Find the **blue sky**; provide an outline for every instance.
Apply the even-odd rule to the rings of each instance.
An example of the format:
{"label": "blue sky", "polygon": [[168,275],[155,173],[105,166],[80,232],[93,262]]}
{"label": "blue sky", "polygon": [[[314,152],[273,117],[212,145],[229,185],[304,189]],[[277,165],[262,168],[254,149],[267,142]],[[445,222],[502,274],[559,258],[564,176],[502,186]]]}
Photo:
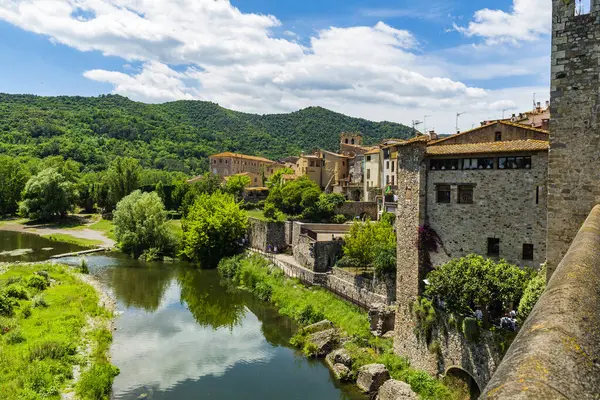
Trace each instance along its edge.
{"label": "blue sky", "polygon": [[0,0],[0,65],[0,92],[48,95],[92,95],[118,93],[143,102],[160,102],[182,99],[210,100],[233,109],[259,113],[286,112],[316,104],[351,115],[377,120],[391,120],[408,124],[429,114],[429,127],[445,133],[454,129],[454,113],[466,111],[460,128],[466,129],[482,120],[530,108],[534,92],[541,101],[548,99],[551,0],[443,1],[374,0],[368,1],[308,0],[295,2],[267,0],[37,0]]}

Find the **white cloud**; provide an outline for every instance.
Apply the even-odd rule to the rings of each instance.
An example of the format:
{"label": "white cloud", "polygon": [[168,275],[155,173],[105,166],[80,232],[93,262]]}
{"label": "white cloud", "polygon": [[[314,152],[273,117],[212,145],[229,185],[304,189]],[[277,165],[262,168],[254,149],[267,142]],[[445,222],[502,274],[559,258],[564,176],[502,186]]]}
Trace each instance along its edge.
{"label": "white cloud", "polygon": [[[181,99],[209,100],[237,110],[261,113],[293,111],[308,106],[318,105],[352,115],[407,123],[426,114],[436,114],[431,119],[441,131],[453,131],[454,112],[473,108],[486,110],[499,101],[517,101],[508,97],[498,99],[498,93],[462,82],[531,74],[530,65],[537,69],[541,58],[531,54],[531,60],[522,64],[498,60],[496,55],[476,58],[487,52],[476,48],[457,50],[465,52],[458,58],[452,52],[424,55],[421,45],[411,32],[380,22],[371,26],[331,27],[315,32],[306,42],[298,43],[296,33],[285,29],[276,17],[242,12],[225,0],[0,0],[0,18],[26,30],[48,36],[50,40],[84,51],[99,51],[105,54],[120,57],[139,68],[123,68],[124,72],[95,69],[83,73],[88,79],[113,84],[115,92],[140,101],[159,102]],[[502,13],[509,22],[520,18],[531,19],[529,9],[522,0],[516,0],[513,12],[481,10],[468,28],[460,28],[468,35],[503,41],[508,33],[485,33],[479,25],[497,20]],[[541,29],[530,27],[531,34],[541,34]],[[283,31],[282,37],[277,37],[273,31]],[[549,0],[529,0],[535,4]],[[536,14],[540,21],[545,17]]]}
{"label": "white cloud", "polygon": [[504,42],[509,42],[515,44],[523,41],[528,42],[537,40],[541,37],[549,34],[551,27],[552,7],[551,0],[513,0],[513,6],[511,12],[506,12],[502,10],[492,10],[487,8],[479,10],[475,13],[474,18],[466,27],[455,25],[455,29],[468,36],[478,36],[484,38],[488,43],[493,44]]}

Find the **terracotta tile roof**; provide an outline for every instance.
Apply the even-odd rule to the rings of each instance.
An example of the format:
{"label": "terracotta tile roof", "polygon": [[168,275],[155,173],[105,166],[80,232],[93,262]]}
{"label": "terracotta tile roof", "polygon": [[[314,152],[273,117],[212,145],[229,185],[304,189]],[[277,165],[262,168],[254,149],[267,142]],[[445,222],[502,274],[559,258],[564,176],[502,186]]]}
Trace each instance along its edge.
{"label": "terracotta tile roof", "polygon": [[463,144],[443,145],[428,146],[426,150],[426,155],[464,155],[473,154],[496,153],[524,152],[533,151],[548,151],[549,147],[549,141],[539,140],[518,140],[516,141],[484,142],[480,143]]}
{"label": "terracotta tile roof", "polygon": [[459,133],[448,136],[431,142],[431,144],[435,144],[439,143],[464,135],[486,128],[490,126],[498,123],[506,125],[543,133],[549,134],[548,131],[520,124],[506,121],[502,121],[490,121],[486,124],[476,128]]}
{"label": "terracotta tile roof", "polygon": [[237,158],[242,159],[262,162],[269,163],[274,163],[274,161],[265,158],[252,156],[248,155],[234,153],[228,152],[212,155],[209,157],[216,158]]}
{"label": "terracotta tile roof", "polygon": [[385,148],[391,148],[399,146],[404,146],[420,142],[429,142],[429,136],[425,135],[419,135],[409,139],[400,141],[397,143],[382,147]]}
{"label": "terracotta tile roof", "polygon": [[365,155],[378,154],[380,153],[380,149],[378,148],[371,150],[365,153]]}

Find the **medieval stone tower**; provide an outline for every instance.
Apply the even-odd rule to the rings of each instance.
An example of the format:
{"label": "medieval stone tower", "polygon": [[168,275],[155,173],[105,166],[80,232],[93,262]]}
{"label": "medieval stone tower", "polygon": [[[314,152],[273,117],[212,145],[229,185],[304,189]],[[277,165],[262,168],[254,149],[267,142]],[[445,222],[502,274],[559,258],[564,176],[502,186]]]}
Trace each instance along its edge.
{"label": "medieval stone tower", "polygon": [[342,132],[340,136],[340,143],[343,144],[355,145],[359,146],[362,145],[362,134],[360,133],[352,133]]}
{"label": "medieval stone tower", "polygon": [[550,148],[549,159],[547,257],[549,279],[567,251],[582,224],[594,206],[600,203],[600,6],[600,0],[553,0],[553,32],[552,43]]}

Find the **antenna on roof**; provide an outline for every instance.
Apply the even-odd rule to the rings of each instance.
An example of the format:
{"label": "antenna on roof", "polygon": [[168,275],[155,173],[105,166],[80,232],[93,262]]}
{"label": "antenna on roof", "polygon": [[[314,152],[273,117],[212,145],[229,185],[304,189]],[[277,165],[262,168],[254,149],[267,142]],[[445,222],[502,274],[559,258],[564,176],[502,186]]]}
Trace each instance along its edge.
{"label": "antenna on roof", "polygon": [[413,135],[416,136],[416,127],[421,124],[423,124],[423,121],[413,120],[412,119],[412,123]]}
{"label": "antenna on roof", "polygon": [[460,132],[459,127],[459,117],[467,112],[460,112],[462,113],[457,113],[456,116],[456,133],[459,133]]}
{"label": "antenna on roof", "polygon": [[431,115],[425,115],[423,121],[423,129],[424,133],[427,133],[428,132],[426,126],[426,119],[429,117],[431,117]]}

